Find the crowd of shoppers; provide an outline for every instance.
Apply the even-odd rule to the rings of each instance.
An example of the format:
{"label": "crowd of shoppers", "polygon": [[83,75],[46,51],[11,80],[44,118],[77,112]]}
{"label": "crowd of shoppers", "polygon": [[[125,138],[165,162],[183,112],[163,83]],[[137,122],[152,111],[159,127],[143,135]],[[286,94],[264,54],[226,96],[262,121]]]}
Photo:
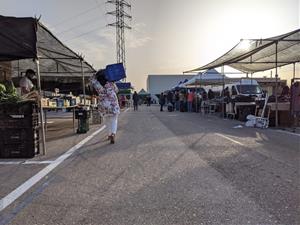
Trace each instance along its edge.
{"label": "crowd of shoppers", "polygon": [[208,93],[204,90],[203,90],[196,92],[192,90],[180,90],[182,91],[176,90],[178,91],[170,91],[163,93],[161,93],[159,97],[160,111],[163,111],[165,105],[166,107],[167,105],[168,111],[193,112],[201,112],[202,105],[204,101],[215,98],[215,93],[211,90],[208,91]]}

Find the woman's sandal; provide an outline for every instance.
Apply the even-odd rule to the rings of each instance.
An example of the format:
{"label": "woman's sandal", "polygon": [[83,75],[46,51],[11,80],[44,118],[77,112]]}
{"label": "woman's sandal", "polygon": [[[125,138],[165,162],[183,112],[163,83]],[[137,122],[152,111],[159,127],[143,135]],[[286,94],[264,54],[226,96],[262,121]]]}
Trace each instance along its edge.
{"label": "woman's sandal", "polygon": [[110,143],[113,144],[115,143],[115,134],[112,134],[110,137]]}

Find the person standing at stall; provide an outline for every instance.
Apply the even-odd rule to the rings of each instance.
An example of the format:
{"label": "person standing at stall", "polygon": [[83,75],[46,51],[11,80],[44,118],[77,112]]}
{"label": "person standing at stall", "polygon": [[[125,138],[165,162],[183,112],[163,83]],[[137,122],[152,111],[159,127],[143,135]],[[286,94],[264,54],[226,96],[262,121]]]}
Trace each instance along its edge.
{"label": "person standing at stall", "polygon": [[26,69],[25,76],[20,80],[19,85],[21,89],[21,95],[24,95],[28,93],[34,89],[34,85],[32,81],[35,75],[35,73],[32,69],[28,69],[27,71]]}
{"label": "person standing at stall", "polygon": [[150,95],[148,96],[147,97],[147,106],[151,106],[151,95]]}
{"label": "person standing at stall", "polygon": [[295,127],[299,126],[300,112],[300,82],[296,82],[292,84],[291,89],[291,112],[293,119],[293,126],[295,130]]}
{"label": "person standing at stall", "polygon": [[175,95],[175,107],[176,111],[179,111],[180,107],[179,94],[178,90],[176,90],[175,93],[174,97]]}
{"label": "person standing at stall", "polygon": [[138,95],[136,91],[135,91],[133,95],[133,99],[134,111],[137,111],[138,109],[139,96]]}
{"label": "person standing at stall", "polygon": [[194,93],[193,91],[189,91],[187,95],[188,108],[188,112],[192,112],[193,111],[193,107]]}
{"label": "person standing at stall", "polygon": [[185,110],[185,95],[183,91],[182,90],[179,94],[179,99],[180,105],[179,103],[180,112],[184,112]]}
{"label": "person standing at stall", "polygon": [[104,116],[105,114],[106,123],[108,130],[108,139],[112,145],[113,143],[114,145],[117,131],[118,121],[118,116],[120,113],[120,108],[117,96],[118,89],[114,82],[111,82],[107,81],[102,70],[100,70],[94,75],[90,78],[90,82],[91,84],[98,94],[99,98],[99,110]]}
{"label": "person standing at stall", "polygon": [[160,96],[159,100],[160,108],[161,113],[163,111],[163,107],[165,104],[165,97],[164,93],[161,93]]}

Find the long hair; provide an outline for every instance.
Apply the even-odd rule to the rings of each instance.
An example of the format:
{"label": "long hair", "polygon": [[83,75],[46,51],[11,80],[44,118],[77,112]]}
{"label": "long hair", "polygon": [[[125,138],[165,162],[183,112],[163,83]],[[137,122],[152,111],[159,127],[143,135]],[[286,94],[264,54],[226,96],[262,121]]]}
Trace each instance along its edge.
{"label": "long hair", "polygon": [[105,77],[105,70],[103,69],[101,70],[99,70],[96,74],[96,78],[103,87],[104,87],[107,82],[107,79]]}

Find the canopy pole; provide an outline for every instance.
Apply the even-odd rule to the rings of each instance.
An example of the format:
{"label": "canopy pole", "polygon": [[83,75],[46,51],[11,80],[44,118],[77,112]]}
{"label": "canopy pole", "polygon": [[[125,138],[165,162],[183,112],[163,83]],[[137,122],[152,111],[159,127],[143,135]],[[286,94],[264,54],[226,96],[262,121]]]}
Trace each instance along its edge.
{"label": "canopy pole", "polygon": [[275,44],[275,52],[276,50],[275,59],[275,77],[276,81],[275,92],[275,102],[276,100],[275,109],[276,109],[275,116],[275,126],[278,127],[278,41],[276,41]]}
{"label": "canopy pole", "polygon": [[82,80],[83,95],[84,99],[84,107],[86,104],[86,99],[85,84],[85,80],[83,66],[83,61],[84,60],[80,59],[81,65]]}
{"label": "canopy pole", "polygon": [[34,61],[36,62],[37,74],[37,84],[38,88],[39,98],[40,111],[41,125],[42,137],[43,155],[46,155],[46,143],[45,132],[45,128],[44,123],[45,123],[44,119],[44,115],[42,103],[42,95],[41,86],[40,71],[40,67],[39,60],[38,58]]}
{"label": "canopy pole", "polygon": [[224,108],[225,100],[224,102],[225,94],[225,76],[224,69],[224,65],[222,65],[221,72],[223,76],[223,81],[222,85],[223,89],[222,94],[222,115],[223,113],[222,117],[225,118],[225,106]]}
{"label": "canopy pole", "polygon": [[293,79],[295,79],[296,75],[296,63],[293,63]]}

